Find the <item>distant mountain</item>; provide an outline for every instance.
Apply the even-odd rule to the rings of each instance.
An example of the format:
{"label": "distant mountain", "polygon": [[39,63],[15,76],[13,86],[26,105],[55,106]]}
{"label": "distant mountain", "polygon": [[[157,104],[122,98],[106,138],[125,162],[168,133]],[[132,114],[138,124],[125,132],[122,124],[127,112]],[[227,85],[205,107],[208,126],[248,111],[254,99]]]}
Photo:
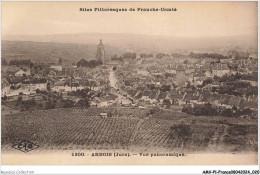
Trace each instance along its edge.
{"label": "distant mountain", "polygon": [[92,45],[96,45],[99,43],[99,39],[103,39],[103,43],[104,43],[106,47],[116,48],[122,51],[129,51],[152,52],[165,52],[169,53],[176,52],[185,52],[196,51],[213,52],[217,50],[221,51],[222,49],[235,47],[239,47],[245,49],[257,49],[257,37],[249,36],[241,36],[219,37],[188,38],[182,37],[163,36],[141,35],[137,34],[109,33],[81,33],[77,34],[68,34],[46,35],[11,35],[3,36],[2,40],[17,41],[29,41],[40,42],[63,43],[72,43]]}

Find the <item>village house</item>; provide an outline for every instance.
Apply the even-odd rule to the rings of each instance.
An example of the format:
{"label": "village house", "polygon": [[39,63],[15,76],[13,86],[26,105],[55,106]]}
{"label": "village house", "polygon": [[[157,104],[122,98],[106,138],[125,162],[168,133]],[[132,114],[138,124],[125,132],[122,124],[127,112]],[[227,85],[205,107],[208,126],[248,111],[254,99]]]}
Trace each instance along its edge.
{"label": "village house", "polygon": [[230,72],[230,70],[226,64],[219,63],[212,66],[212,73],[213,77],[216,76],[221,77],[226,74],[229,74]]}
{"label": "village house", "polygon": [[62,66],[58,65],[53,65],[49,67],[51,68],[50,69],[57,71],[62,71]]}
{"label": "village house", "polygon": [[27,76],[31,75],[31,73],[30,69],[25,69],[27,70],[20,69],[19,71],[15,73],[15,76],[18,77]]}
{"label": "village house", "polygon": [[171,90],[169,93],[168,98],[170,101],[172,105],[180,105],[182,101],[183,97],[183,95],[179,93],[179,92],[175,90]]}
{"label": "village house", "polygon": [[164,92],[160,92],[160,93],[157,98],[157,101],[162,105],[168,94],[169,93]]}
{"label": "village house", "polygon": [[55,92],[61,92],[65,91],[66,92],[70,92],[71,91],[71,87],[68,85],[69,84],[63,81],[57,81],[59,82],[55,82],[52,89],[51,90]]}
{"label": "village house", "polygon": [[114,104],[117,97],[116,95],[111,94],[107,94],[107,95],[97,98],[98,103],[97,104],[98,107],[106,107],[110,105]]}

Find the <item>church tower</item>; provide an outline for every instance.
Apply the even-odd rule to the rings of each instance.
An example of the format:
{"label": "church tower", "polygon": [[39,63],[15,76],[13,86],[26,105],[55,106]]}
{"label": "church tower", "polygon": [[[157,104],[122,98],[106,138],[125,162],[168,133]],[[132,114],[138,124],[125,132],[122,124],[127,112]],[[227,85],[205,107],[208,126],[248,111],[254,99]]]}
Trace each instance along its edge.
{"label": "church tower", "polygon": [[105,59],[105,53],[104,46],[102,42],[102,39],[100,39],[100,42],[97,48],[97,53],[96,57],[97,61],[99,61],[103,63],[104,65]]}

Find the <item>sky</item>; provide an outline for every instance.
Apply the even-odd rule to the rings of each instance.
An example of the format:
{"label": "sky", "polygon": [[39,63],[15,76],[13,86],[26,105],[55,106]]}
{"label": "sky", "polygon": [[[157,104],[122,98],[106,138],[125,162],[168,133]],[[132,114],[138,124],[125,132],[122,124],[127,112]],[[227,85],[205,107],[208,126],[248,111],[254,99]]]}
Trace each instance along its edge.
{"label": "sky", "polygon": [[[11,35],[38,35],[61,34],[88,33],[128,33],[152,35],[177,36],[182,37],[207,37],[230,36],[244,35],[257,36],[257,2],[243,2],[236,2],[2,2],[2,36]],[[79,8],[160,8],[177,8],[176,12],[110,12],[80,12]]]}

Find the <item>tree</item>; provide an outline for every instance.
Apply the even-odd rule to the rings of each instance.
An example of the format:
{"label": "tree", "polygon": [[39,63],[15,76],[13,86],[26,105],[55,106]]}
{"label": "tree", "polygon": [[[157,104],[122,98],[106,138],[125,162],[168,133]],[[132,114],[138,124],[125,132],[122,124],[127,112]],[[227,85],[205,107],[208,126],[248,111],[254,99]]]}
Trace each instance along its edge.
{"label": "tree", "polygon": [[54,109],[56,106],[56,101],[54,100],[48,100],[45,105],[45,109]]}
{"label": "tree", "polygon": [[151,115],[152,115],[157,113],[161,110],[157,107],[155,107],[153,108],[149,111],[150,116]]}
{"label": "tree", "polygon": [[4,59],[2,61],[2,66],[8,65],[7,61]]}
{"label": "tree", "polygon": [[3,101],[7,100],[7,96],[5,94],[3,98],[2,96],[2,100],[5,100]]}
{"label": "tree", "polygon": [[165,104],[167,108],[170,108],[171,104],[170,100],[168,99],[164,99],[163,102],[163,104]]}
{"label": "tree", "polygon": [[221,113],[222,116],[228,117],[232,117],[233,115],[233,114],[232,110],[227,108],[228,109],[224,109]]}
{"label": "tree", "polygon": [[82,59],[77,63],[77,67],[86,67],[93,68],[101,64],[103,63],[100,61],[93,60],[89,61],[89,62],[84,59]]}
{"label": "tree", "polygon": [[88,99],[86,98],[79,100],[76,105],[76,106],[81,107],[85,107],[83,108],[87,107],[90,107],[90,104]]}
{"label": "tree", "polygon": [[123,58],[127,58],[136,59],[136,53],[133,53],[127,52],[123,54]]}
{"label": "tree", "polygon": [[169,91],[171,90],[171,86],[169,85],[162,85],[160,89],[160,91],[164,92]]}
{"label": "tree", "polygon": [[74,102],[71,100],[67,99],[62,101],[63,107],[64,108],[70,108],[74,107]]}
{"label": "tree", "polygon": [[142,58],[148,58],[153,57],[153,54],[151,54],[141,53],[140,56]]}
{"label": "tree", "polygon": [[168,54],[161,53],[157,53],[159,54],[156,54],[156,58],[160,59],[164,57],[164,56],[168,56]]}
{"label": "tree", "polygon": [[115,55],[111,57],[111,60],[118,60],[118,57],[115,53]]}
{"label": "tree", "polygon": [[59,58],[58,64],[61,65],[62,65],[63,60],[61,59],[63,58]]}
{"label": "tree", "polygon": [[22,96],[19,96],[17,100],[19,102],[23,101],[22,100]]}
{"label": "tree", "polygon": [[180,124],[174,124],[174,125],[170,127],[170,137],[172,138],[176,138],[180,140],[181,142],[181,148],[183,148],[184,147],[186,142],[189,140],[192,135],[192,134],[191,130],[190,125],[189,125],[182,123]]}

